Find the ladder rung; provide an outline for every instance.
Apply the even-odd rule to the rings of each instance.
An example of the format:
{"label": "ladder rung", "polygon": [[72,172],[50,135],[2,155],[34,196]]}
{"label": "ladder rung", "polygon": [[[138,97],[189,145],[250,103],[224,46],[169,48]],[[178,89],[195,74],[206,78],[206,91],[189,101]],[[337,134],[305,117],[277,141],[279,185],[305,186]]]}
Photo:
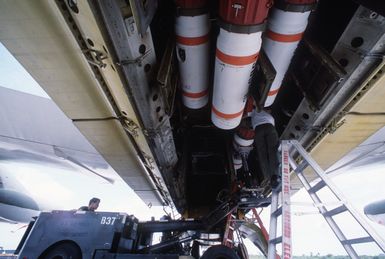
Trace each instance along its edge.
{"label": "ladder rung", "polygon": [[298,165],[298,166],[296,170],[297,172],[300,171],[302,172],[305,168],[306,170],[306,166],[307,168],[309,164],[308,163],[306,160],[304,160],[299,164]]}
{"label": "ladder rung", "polygon": [[325,187],[326,184],[325,183],[322,179],[321,181],[316,184],[307,191],[310,193],[314,193],[318,191],[322,188]]}
{"label": "ladder rung", "polygon": [[326,217],[330,217],[341,213],[347,211],[347,209],[345,205],[342,205],[338,207],[324,213],[322,214]]}
{"label": "ladder rung", "polygon": [[282,243],[282,236],[269,240],[269,243],[274,244]]}
{"label": "ladder rung", "polygon": [[364,243],[373,242],[373,238],[368,236],[369,237],[353,238],[355,239],[344,240],[340,242],[343,244],[349,244],[347,245],[355,244]]}
{"label": "ladder rung", "polygon": [[271,217],[272,216],[276,217],[282,214],[282,206],[278,208],[277,207],[277,211],[276,209],[275,211],[271,213]]}

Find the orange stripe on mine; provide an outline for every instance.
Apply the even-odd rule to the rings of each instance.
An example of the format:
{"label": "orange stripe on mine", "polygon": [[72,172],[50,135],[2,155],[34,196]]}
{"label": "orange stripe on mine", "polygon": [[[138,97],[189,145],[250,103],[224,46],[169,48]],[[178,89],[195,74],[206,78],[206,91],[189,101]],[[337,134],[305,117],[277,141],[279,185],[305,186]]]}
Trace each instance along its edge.
{"label": "orange stripe on mine", "polygon": [[216,57],[222,61],[223,62],[227,64],[238,66],[246,65],[254,63],[257,59],[259,54],[258,52],[252,55],[248,56],[234,56],[228,55],[222,52],[217,48],[216,51]]}
{"label": "orange stripe on mine", "polygon": [[243,109],[239,112],[232,114],[226,114],[221,112],[214,108],[216,107],[212,106],[212,110],[217,116],[227,120],[236,118],[242,115],[243,113]]}
{"label": "orange stripe on mine", "polygon": [[280,88],[278,88],[274,90],[270,90],[268,93],[268,96],[273,96],[277,94]]}
{"label": "orange stripe on mine", "polygon": [[280,42],[296,42],[301,40],[303,35],[303,32],[296,34],[280,34],[269,30],[266,31],[266,36],[272,40]]}
{"label": "orange stripe on mine", "polygon": [[176,35],[176,39],[177,43],[185,45],[193,46],[195,45],[199,45],[208,42],[209,38],[209,34],[199,37],[185,37]]}
{"label": "orange stripe on mine", "polygon": [[208,89],[207,89],[203,91],[198,93],[193,93],[184,91],[183,90],[182,95],[190,98],[198,98],[206,96],[208,93]]}

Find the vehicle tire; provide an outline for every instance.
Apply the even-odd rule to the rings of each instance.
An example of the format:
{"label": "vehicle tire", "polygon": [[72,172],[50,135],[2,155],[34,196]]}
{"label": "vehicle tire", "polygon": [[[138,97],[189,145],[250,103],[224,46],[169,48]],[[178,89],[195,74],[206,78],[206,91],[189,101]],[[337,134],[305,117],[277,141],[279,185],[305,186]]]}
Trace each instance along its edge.
{"label": "vehicle tire", "polygon": [[199,242],[195,240],[194,239],[191,251],[191,255],[196,259],[199,259],[200,257],[200,253]]}
{"label": "vehicle tire", "polygon": [[50,248],[40,256],[40,259],[81,259],[82,257],[80,249],[74,244],[72,243],[61,243]]}
{"label": "vehicle tire", "polygon": [[202,259],[240,259],[239,257],[234,250],[226,246],[222,245],[215,245],[217,246],[213,246],[206,250],[206,251],[201,258]]}

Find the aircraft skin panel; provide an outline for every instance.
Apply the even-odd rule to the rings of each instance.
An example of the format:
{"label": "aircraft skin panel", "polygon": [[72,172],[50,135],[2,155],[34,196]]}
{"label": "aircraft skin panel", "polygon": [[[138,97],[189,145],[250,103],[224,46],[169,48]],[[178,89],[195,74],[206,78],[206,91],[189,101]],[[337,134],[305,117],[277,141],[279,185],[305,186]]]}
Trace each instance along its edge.
{"label": "aircraft skin panel", "polygon": [[121,128],[119,123],[114,121],[100,121],[98,122],[89,122],[85,123],[81,122],[76,122],[75,125],[86,135],[90,136],[89,141],[93,143],[96,149],[100,150],[100,154],[111,164],[114,164],[114,169],[121,172],[120,175],[123,179],[130,176],[135,176],[137,177],[142,175],[142,170],[138,170],[137,168],[142,168],[142,163],[137,159],[138,155],[130,143],[121,141],[126,137],[124,132]]}
{"label": "aircraft skin panel", "polygon": [[[20,145],[28,146],[30,143],[34,147],[38,144],[49,144],[64,148],[93,153],[97,153],[94,147],[87,141],[84,138],[79,131],[75,132],[71,126],[71,122],[53,102],[52,100],[42,97],[32,95],[6,88],[0,86],[0,101],[1,105],[0,114],[0,120],[1,124],[0,131],[0,135],[20,140]],[[27,124],[29,127],[22,127]],[[41,131],[45,131],[44,135]]]}
{"label": "aircraft skin panel", "polygon": [[383,214],[379,215],[368,215],[369,218],[373,221],[379,224],[385,225],[385,215]]}
{"label": "aircraft skin panel", "polygon": [[150,207],[153,206],[157,206],[156,203],[152,203],[151,201],[153,201],[157,199],[156,195],[155,195],[154,191],[150,190],[136,190],[135,192],[141,199],[145,201],[150,201],[146,204]]}
{"label": "aircraft skin panel", "polygon": [[[385,95],[385,76],[383,72],[385,67],[383,62],[377,69],[379,72],[371,74],[372,80],[368,80],[363,86],[369,88],[364,93],[360,93],[361,98],[347,111],[348,113],[339,120],[339,122],[344,122],[332,133],[328,133],[312,151],[311,155],[324,170],[330,167],[353,149],[362,143],[385,125],[385,118],[383,114],[385,107],[384,97]],[[305,171],[309,179],[314,179],[317,177],[309,170]],[[296,177],[292,182],[293,186],[302,186],[298,179]],[[363,115],[349,114],[349,112],[357,113]]]}
{"label": "aircraft skin panel", "polygon": [[[18,5],[9,4],[8,8],[1,8],[1,25],[3,31],[0,36],[1,41],[7,48],[32,76],[47,92],[69,118],[89,118],[111,116],[112,109],[104,102],[102,94],[95,85],[96,83],[89,69],[86,61],[80,56],[81,50],[72,39],[70,31],[64,29],[65,25],[64,21],[60,20],[60,14],[56,9],[53,1],[30,1],[26,2],[20,1]],[[30,9],[27,13],[21,12],[19,8],[23,10]],[[14,14],[11,18],[6,13]],[[27,14],[28,20],[23,16]]]}
{"label": "aircraft skin panel", "polygon": [[14,206],[2,203],[0,203],[0,211],[2,211],[2,217],[0,217],[0,221],[11,223],[23,222],[27,223],[31,221],[33,216],[34,218],[40,214],[40,211]]}
{"label": "aircraft skin panel", "polygon": [[[137,157],[136,151],[133,148],[127,141],[122,141],[126,137],[124,132],[121,128],[119,123],[115,121],[99,121],[95,122],[76,122],[75,125],[86,135],[90,136],[89,141],[94,144],[94,145],[97,150],[101,150],[100,153],[110,165],[113,165],[114,170],[119,173],[120,177],[135,191],[138,190],[155,191],[155,187],[147,184],[149,180],[143,177],[143,168]],[[151,200],[145,200],[146,203],[150,202],[154,204],[162,205]],[[140,177],[140,181],[136,180]]]}
{"label": "aircraft skin panel", "polygon": [[[132,143],[121,126],[116,119],[102,121],[98,119],[117,117],[116,113],[101,87],[83,53],[92,49],[98,49],[106,58],[101,61],[106,64],[105,69],[98,69],[103,72],[102,78],[108,83],[108,87],[112,86],[112,99],[131,127],[129,129],[139,147],[148,159],[146,163],[152,167],[152,172],[157,179],[161,179],[161,175],[152,157],[150,149],[144,136],[139,126],[138,120],[128,99],[121,82],[117,74],[112,67],[112,62],[103,47],[103,40],[86,1],[79,1],[79,7],[81,11],[76,17],[85,27],[82,32],[86,38],[92,39],[93,47],[87,45],[84,50],[80,48],[57,6],[55,1],[42,0],[40,1],[1,1],[0,6],[0,40],[6,47],[25,68],[70,119],[75,120],[75,124],[83,134],[114,169],[120,176],[140,175],[144,180],[140,184],[135,184],[134,189],[152,191],[157,199],[143,200],[147,203],[150,202],[154,205],[163,204],[163,200],[155,189],[155,185],[138,159],[137,152],[132,148]],[[162,181],[158,180],[157,184],[167,194],[167,190]],[[145,195],[146,199],[150,195]]]}
{"label": "aircraft skin panel", "polygon": [[381,200],[369,204],[364,207],[364,211],[365,215],[373,221],[380,224],[385,225],[385,200]]}

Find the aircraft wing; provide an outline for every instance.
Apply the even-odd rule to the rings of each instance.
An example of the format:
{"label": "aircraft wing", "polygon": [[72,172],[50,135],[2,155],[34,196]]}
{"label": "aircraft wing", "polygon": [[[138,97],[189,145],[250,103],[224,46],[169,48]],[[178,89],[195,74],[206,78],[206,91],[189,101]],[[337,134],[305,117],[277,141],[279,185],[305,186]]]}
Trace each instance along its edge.
{"label": "aircraft wing", "polygon": [[366,140],[358,146],[352,150],[345,156],[332,166],[329,168],[327,172],[333,174],[338,174],[344,172],[344,170],[349,170],[354,168],[363,167],[367,165],[376,165],[384,163],[385,145],[384,136],[385,132],[385,128],[381,128]]}
{"label": "aircraft wing", "polygon": [[[2,126],[0,129],[0,157],[3,162],[12,161],[26,162],[34,164],[45,164],[57,167],[62,167],[74,170],[79,166],[100,177],[111,183],[114,183],[114,176],[107,173],[109,165],[88,141],[83,136],[72,123],[61,111],[51,99],[36,96],[2,87],[0,87],[0,100],[2,108],[0,112],[0,121]],[[13,187],[8,184],[8,188],[14,189]]]}
{"label": "aircraft wing", "polygon": [[[88,27],[79,30],[89,32],[88,39],[92,41],[94,46],[79,46],[76,38],[71,32],[58,4],[52,1],[6,2],[1,3],[1,15],[2,19],[0,40],[50,96],[60,108],[111,166],[146,204],[161,205],[170,202],[166,188],[142,130],[138,125],[140,124],[124,88],[123,84],[114,68],[116,66],[108,55],[108,46],[103,39],[98,25],[86,1],[78,1],[85,16],[78,21],[83,23]],[[96,75],[92,64],[95,53],[102,53],[106,58],[102,60],[107,66]],[[26,21],[17,26],[14,22],[20,19]],[[28,18],[23,14],[22,9],[28,10]],[[163,151],[167,151],[166,145]]]}

